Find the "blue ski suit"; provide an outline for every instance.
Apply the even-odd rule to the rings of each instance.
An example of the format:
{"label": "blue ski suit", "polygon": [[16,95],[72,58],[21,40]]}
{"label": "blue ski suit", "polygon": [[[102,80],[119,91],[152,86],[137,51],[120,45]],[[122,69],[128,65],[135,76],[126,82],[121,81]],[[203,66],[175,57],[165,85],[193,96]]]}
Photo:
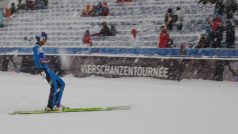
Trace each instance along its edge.
{"label": "blue ski suit", "polygon": [[46,61],[44,52],[42,48],[39,44],[40,43],[36,43],[34,47],[33,48],[33,53],[35,65],[36,69],[41,72],[44,71],[46,75],[46,79],[51,86],[49,98],[47,107],[53,110],[54,106],[58,106],[59,107],[61,103],[61,100],[65,85],[64,81],[52,71],[48,64],[45,62],[43,61]]}

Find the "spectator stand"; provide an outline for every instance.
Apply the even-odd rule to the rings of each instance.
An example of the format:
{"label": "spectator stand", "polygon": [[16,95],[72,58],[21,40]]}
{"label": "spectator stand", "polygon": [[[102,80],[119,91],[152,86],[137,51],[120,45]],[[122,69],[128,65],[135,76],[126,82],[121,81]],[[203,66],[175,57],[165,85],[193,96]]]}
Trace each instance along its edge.
{"label": "spectator stand", "polygon": [[[178,44],[178,49],[180,44],[187,43],[190,47],[198,43],[201,32],[203,32],[206,25],[206,20],[203,18],[213,14],[214,5],[200,5],[194,0],[189,1],[185,0],[173,1],[175,0],[152,0],[148,1],[140,0],[134,0],[128,4],[123,5],[119,4],[114,1],[106,1],[110,9],[110,16],[86,17],[81,17],[83,7],[89,2],[85,0],[52,0],[48,2],[48,9],[33,10],[29,11],[25,10],[19,12],[15,15],[11,17],[11,21],[7,22],[6,27],[0,29],[0,40],[1,38],[0,46],[31,46],[34,42],[34,35],[40,31],[44,31],[48,33],[50,37],[48,43],[49,46],[56,47],[85,47],[82,42],[83,35],[87,29],[92,33],[97,33],[100,29],[99,25],[103,22],[107,22],[109,25],[113,24],[116,28],[117,32],[116,36],[107,36],[103,38],[92,38],[93,46],[91,47],[134,47],[131,37],[131,28],[135,26],[139,32],[138,31],[137,43],[136,47],[149,48],[156,48],[158,43],[159,27],[163,24],[165,11],[169,8],[175,9],[179,6],[183,10],[184,16],[184,23],[183,30],[179,31],[175,29],[170,32],[170,36],[173,40],[174,44]],[[91,0],[91,4],[95,5],[103,1],[97,0]],[[236,39],[236,45],[237,43],[237,37]]]}

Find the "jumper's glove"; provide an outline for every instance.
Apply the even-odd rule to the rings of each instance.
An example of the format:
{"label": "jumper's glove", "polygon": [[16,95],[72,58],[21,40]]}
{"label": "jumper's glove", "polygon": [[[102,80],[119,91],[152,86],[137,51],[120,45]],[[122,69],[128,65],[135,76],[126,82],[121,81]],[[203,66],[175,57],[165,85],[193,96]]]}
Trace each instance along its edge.
{"label": "jumper's glove", "polygon": [[40,73],[42,77],[42,79],[46,79],[46,73],[44,71],[40,72]]}

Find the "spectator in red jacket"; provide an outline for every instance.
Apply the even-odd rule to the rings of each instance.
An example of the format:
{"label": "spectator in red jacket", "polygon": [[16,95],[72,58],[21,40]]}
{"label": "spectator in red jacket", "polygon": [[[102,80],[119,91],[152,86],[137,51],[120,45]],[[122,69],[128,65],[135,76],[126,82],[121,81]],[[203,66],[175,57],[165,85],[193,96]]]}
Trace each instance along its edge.
{"label": "spectator in red jacket", "polygon": [[211,45],[209,46],[213,48],[217,48],[221,47],[221,42],[223,38],[223,27],[221,18],[218,16],[217,16],[211,21],[209,18],[208,21],[211,27],[211,38],[212,36],[211,40],[212,39],[209,44]]}
{"label": "spectator in red jacket", "polygon": [[161,26],[161,30],[159,38],[159,46],[157,47],[162,48],[167,48],[170,46],[168,44],[170,39],[169,36],[168,31],[167,33],[167,28],[165,26]]}
{"label": "spectator in red jacket", "polygon": [[221,19],[219,16],[215,17],[213,21],[212,22],[209,18],[208,21],[211,26],[213,32],[216,32],[218,27],[221,23]]}
{"label": "spectator in red jacket", "polygon": [[85,34],[83,38],[83,44],[87,45],[88,46],[92,46],[92,43],[90,34],[89,30],[86,30]]}
{"label": "spectator in red jacket", "polygon": [[131,31],[132,36],[133,40],[135,40],[137,36],[137,32],[136,28],[133,27]]}
{"label": "spectator in red jacket", "polygon": [[132,27],[131,32],[132,43],[133,47],[137,47],[138,43],[136,42],[138,42],[137,37],[138,32],[136,28],[134,27]]}

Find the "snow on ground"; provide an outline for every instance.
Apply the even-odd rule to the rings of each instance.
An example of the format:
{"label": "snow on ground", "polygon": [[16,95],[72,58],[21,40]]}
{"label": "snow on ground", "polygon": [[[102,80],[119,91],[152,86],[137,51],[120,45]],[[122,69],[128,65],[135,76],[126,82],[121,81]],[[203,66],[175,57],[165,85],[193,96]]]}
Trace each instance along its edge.
{"label": "snow on ground", "polygon": [[117,78],[113,79],[96,77],[80,78],[75,78],[72,76],[67,76],[63,78],[67,84],[62,101],[64,105],[72,107],[86,107],[101,106],[124,105],[134,104],[130,110],[97,112],[70,113],[35,115],[10,115],[7,113],[17,110],[32,110],[41,109],[45,107],[48,98],[49,86],[46,81],[42,79],[39,75],[33,75],[20,73],[6,72],[0,72],[0,128],[1,134],[46,134],[50,133],[61,134],[237,134],[238,130],[237,126],[238,122],[238,87],[237,83],[231,82],[221,82],[197,80],[184,80],[180,82],[153,79],[151,78]]}

